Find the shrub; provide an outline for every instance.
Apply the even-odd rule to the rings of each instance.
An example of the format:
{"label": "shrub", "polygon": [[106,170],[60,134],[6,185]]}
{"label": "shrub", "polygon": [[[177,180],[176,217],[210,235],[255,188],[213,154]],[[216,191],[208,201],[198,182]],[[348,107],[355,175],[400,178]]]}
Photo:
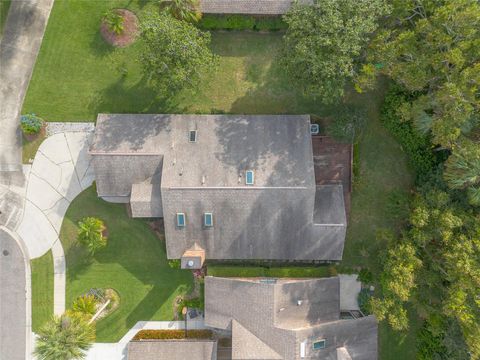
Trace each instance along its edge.
{"label": "shrub", "polygon": [[79,297],[73,302],[72,308],[75,312],[79,312],[84,314],[93,315],[94,315],[96,311],[96,307],[97,303],[96,298],[92,295],[84,295]]}
{"label": "shrub", "polygon": [[106,12],[103,17],[103,21],[107,24],[109,30],[113,32],[118,35],[122,34],[124,30],[124,20],[125,20],[123,16],[119,14],[117,10],[113,9]]}
{"label": "shrub", "polygon": [[[144,340],[157,339],[161,340],[172,339],[185,339],[185,330],[141,330],[134,336],[133,340]],[[187,330],[187,338],[196,339],[212,339],[213,334],[211,330],[192,330]]]}
{"label": "shrub", "polygon": [[83,219],[78,223],[79,227],[78,235],[77,240],[82,244],[86,246],[90,254],[94,255],[96,251],[106,246],[107,244],[107,238],[102,234],[106,228],[102,220],[92,217],[88,217]]}
{"label": "shrub", "polygon": [[32,113],[33,114],[28,114],[22,115],[20,120],[20,124],[22,131],[26,134],[37,134],[41,129],[43,122],[43,120]]}
{"label": "shrub", "polygon": [[202,29],[209,30],[241,30],[264,31],[274,31],[283,30],[288,27],[281,17],[263,17],[243,15],[234,14],[228,15],[221,15],[209,14],[204,16],[197,26]]}
{"label": "shrub", "polygon": [[367,315],[371,314],[370,301],[371,297],[372,299],[372,294],[370,290],[365,288],[361,289],[360,293],[358,295],[358,303],[361,311],[366,315]]}
{"label": "shrub", "polygon": [[358,280],[362,282],[363,283],[368,284],[372,283],[373,279],[373,274],[368,269],[364,268],[362,269],[361,269],[358,275]]}
{"label": "shrub", "polygon": [[411,168],[416,172],[417,180],[424,180],[428,175],[435,168],[439,161],[433,153],[430,138],[419,133],[413,126],[411,122],[403,121],[400,116],[398,110],[409,100],[407,94],[397,85],[393,85],[387,92],[381,111],[381,120],[384,125],[392,134],[401,145],[408,157]]}
{"label": "shrub", "polygon": [[167,261],[170,268],[175,269],[180,269],[181,265],[181,260],[179,259],[171,259]]}
{"label": "shrub", "polygon": [[200,7],[199,0],[160,0],[160,9],[166,11],[172,16],[179,20],[193,23],[197,22],[201,19],[202,15],[200,11]]}

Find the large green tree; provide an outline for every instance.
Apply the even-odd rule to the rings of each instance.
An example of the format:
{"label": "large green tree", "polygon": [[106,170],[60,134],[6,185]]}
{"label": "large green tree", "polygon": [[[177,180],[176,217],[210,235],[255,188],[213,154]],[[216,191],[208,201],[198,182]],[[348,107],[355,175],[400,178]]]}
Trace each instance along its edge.
{"label": "large green tree", "polygon": [[59,317],[54,317],[41,328],[36,341],[35,356],[41,360],[61,360],[84,359],[87,351],[91,346],[95,339],[95,329],[93,325],[89,325],[85,319],[81,316],[77,316],[73,314],[65,314]]}
{"label": "large green tree", "polygon": [[203,74],[215,65],[216,58],[209,49],[211,38],[209,33],[201,31],[189,23],[178,20],[167,14],[163,13],[159,15],[153,15],[142,24],[142,46],[140,54],[140,60],[143,65],[144,71],[147,78],[163,96],[170,94],[185,88],[192,88],[197,86]]}
{"label": "large green tree", "polygon": [[339,99],[343,94],[346,81],[355,75],[355,61],[361,54],[362,50],[368,42],[369,35],[377,29],[377,19],[388,11],[384,0],[318,0],[312,5],[294,4],[284,18],[288,25],[288,29],[284,38],[284,50],[282,57],[286,70],[293,81],[308,94],[316,96],[326,103],[330,103]]}
{"label": "large green tree", "polygon": [[473,359],[480,358],[480,280],[480,217],[462,204],[454,201],[448,193],[433,188],[426,191],[415,198],[410,219],[411,229],[388,252],[381,281],[383,298],[372,300],[372,310],[381,319],[386,318],[395,329],[403,329],[407,328],[406,307],[407,302],[412,303],[420,315],[428,320],[430,332],[438,332],[441,322],[442,332],[454,322],[458,323]]}
{"label": "large green tree", "polygon": [[160,9],[168,13],[177,19],[194,23],[200,20],[201,16],[199,0],[160,0]]}
{"label": "large green tree", "polygon": [[[392,15],[387,22],[387,26],[377,33],[369,48],[367,60],[356,80],[358,89],[373,87],[375,75],[383,74],[388,76],[413,94],[415,99],[404,103],[399,110],[404,120],[412,122],[420,132],[431,133],[433,143],[451,151],[453,159],[448,162],[447,175],[448,184],[454,188],[468,188],[471,204],[480,205],[480,192],[477,181],[467,180],[465,176],[480,178],[480,167],[475,167],[467,171],[460,169],[467,163],[474,164],[478,159],[478,153],[474,148],[479,146],[480,114],[480,3],[476,0],[449,0],[427,1],[413,0],[401,1],[395,0]],[[459,175],[458,179],[454,179],[453,175]]]}

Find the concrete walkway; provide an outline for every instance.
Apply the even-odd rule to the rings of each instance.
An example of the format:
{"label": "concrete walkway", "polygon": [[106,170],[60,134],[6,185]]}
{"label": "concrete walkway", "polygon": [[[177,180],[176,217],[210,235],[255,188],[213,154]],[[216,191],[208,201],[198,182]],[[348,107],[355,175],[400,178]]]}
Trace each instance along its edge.
{"label": "concrete walkway", "polygon": [[61,315],[65,310],[66,266],[64,252],[59,237],[60,231],[64,216],[72,200],[81,192],[92,184],[94,177],[93,170],[90,165],[90,156],[87,152],[92,132],[70,132],[66,133],[58,133],[47,138],[41,145],[37,152],[27,179],[24,214],[17,231],[28,249],[31,259],[42,256],[51,248],[54,261],[54,314]]}
{"label": "concrete walkway", "polygon": [[[89,360],[102,360],[106,359],[113,360],[125,360],[127,356],[127,347],[128,343],[135,335],[139,331],[143,329],[154,330],[164,329],[169,330],[184,329],[185,321],[141,321],[136,323],[134,327],[128,331],[126,335],[117,343],[95,343],[89,351],[88,351],[86,359]],[[204,329],[205,327],[203,319],[199,320],[188,320],[187,329]]]}
{"label": "concrete walkway", "polygon": [[358,303],[358,295],[361,290],[361,283],[358,279],[358,274],[339,274],[340,286],[340,310],[360,310]]}

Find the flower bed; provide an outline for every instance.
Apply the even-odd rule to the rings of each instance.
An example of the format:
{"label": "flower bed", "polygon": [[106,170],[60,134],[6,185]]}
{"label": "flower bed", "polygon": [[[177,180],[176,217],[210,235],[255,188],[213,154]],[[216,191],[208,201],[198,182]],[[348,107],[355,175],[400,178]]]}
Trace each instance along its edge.
{"label": "flower bed", "polygon": [[213,332],[210,330],[187,330],[187,335],[185,338],[185,330],[141,330],[134,336],[133,340],[159,340],[182,339],[213,339]]}

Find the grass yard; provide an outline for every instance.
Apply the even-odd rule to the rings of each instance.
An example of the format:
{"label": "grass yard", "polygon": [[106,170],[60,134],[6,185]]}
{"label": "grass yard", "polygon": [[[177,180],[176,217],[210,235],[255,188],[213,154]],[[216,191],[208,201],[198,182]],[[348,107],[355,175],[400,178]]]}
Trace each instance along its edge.
{"label": "grass yard", "polygon": [[11,0],[0,0],[0,36],[3,32],[3,28],[5,24],[9,9],[11,4]]}
{"label": "grass yard", "polygon": [[[155,3],[142,0],[108,0],[102,1],[56,0],[24,105],[23,113],[32,112],[49,121],[77,121],[94,120],[99,112],[164,113],[203,113],[222,112],[254,114],[310,113],[320,115],[335,114],[336,107],[329,107],[305,97],[293,88],[278,63],[282,33],[265,34],[234,32],[212,33],[212,49],[219,57],[219,64],[206,77],[198,91],[185,91],[170,99],[160,99],[146,84],[137,61],[138,43],[124,49],[114,49],[102,41],[98,31],[101,16],[107,9],[127,7],[136,12],[140,19],[149,11],[157,9]],[[96,198],[94,191],[90,189],[78,197],[72,204],[65,219],[61,235],[67,254],[68,273],[67,304],[92,286],[114,286],[122,296],[121,308],[97,324],[98,341],[116,341],[137,320],[172,318],[171,302],[177,293],[188,291],[191,285],[190,276],[186,273],[169,269],[165,261],[164,247],[149,230],[144,221],[127,219],[123,206],[106,203]],[[376,238],[376,233],[383,228],[397,229],[399,223],[387,210],[393,194],[407,195],[412,183],[403,151],[379,122],[379,110],[383,95],[379,92],[368,94],[349,94],[346,101],[364,104],[368,108],[369,121],[364,134],[356,147],[359,166],[352,196],[352,206],[344,257],[339,270],[367,267],[378,275],[380,253],[386,244]],[[111,230],[109,246],[89,263],[84,262],[84,254],[74,243],[76,222],[82,217],[96,214],[103,218]],[[391,332],[384,324],[380,325],[380,360],[415,359],[415,329],[417,325],[414,318],[408,336]],[[214,265],[209,268],[209,274],[228,276],[239,274],[257,274],[261,276],[301,276],[299,268],[274,269],[235,267]],[[304,274],[328,275],[327,266],[302,270]]]}
{"label": "grass yard", "polygon": [[265,268],[267,267],[243,266],[211,265],[208,265],[208,275],[223,277],[275,277],[279,278],[288,277],[293,278],[312,277],[310,278],[326,277],[335,275],[335,269],[332,267],[321,266],[317,267],[309,266],[299,266],[277,267]]}
{"label": "grass yard", "polygon": [[53,316],[53,307],[54,279],[53,281],[54,274],[53,259],[52,252],[49,251],[41,257],[31,261],[32,287],[32,330],[37,333],[41,326]]}
{"label": "grass yard", "polygon": [[[62,227],[60,237],[66,255],[67,269],[67,286],[66,303],[68,309],[76,298],[92,288],[114,288],[120,295],[120,307],[96,324],[97,342],[116,342],[138,321],[143,320],[173,320],[173,302],[176,296],[189,292],[192,288],[193,278],[191,272],[182,270],[175,270],[169,267],[166,257],[164,242],[153,233],[146,221],[128,218],[125,205],[108,203],[98,198],[94,187],[90,187],[76,198],[71,204],[66,214]],[[87,216],[98,217],[105,222],[108,232],[108,246],[97,252],[93,258],[89,257],[83,247],[77,243],[76,238],[78,229],[77,222]]]}

